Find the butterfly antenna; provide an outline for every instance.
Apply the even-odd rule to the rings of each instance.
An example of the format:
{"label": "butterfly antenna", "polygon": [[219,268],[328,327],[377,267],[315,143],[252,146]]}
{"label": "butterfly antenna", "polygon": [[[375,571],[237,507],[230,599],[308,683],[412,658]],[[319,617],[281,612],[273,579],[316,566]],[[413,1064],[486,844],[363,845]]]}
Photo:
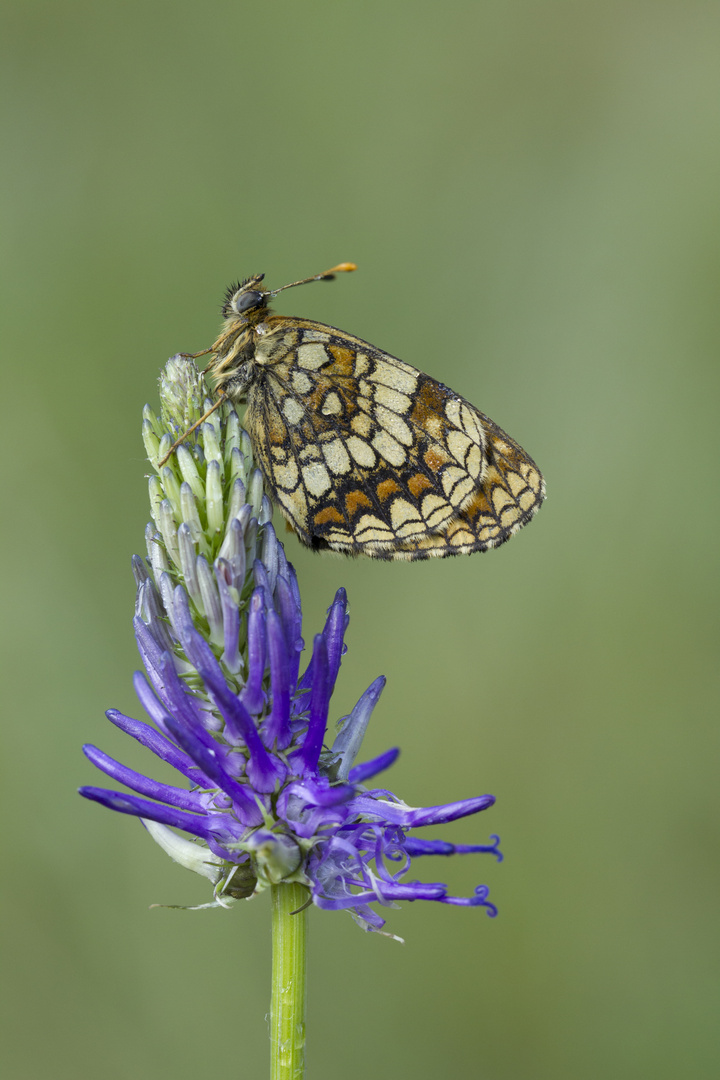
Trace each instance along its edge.
{"label": "butterfly antenna", "polygon": [[166,454],[158,464],[157,468],[159,469],[163,467],[170,457],[192,432],[196,430],[224,401],[226,396],[222,391],[218,396],[218,400],[189,428],[175,441]]}
{"label": "butterfly antenna", "polygon": [[313,281],[324,280],[333,280],[336,274],[340,272],[350,272],[357,269],[356,264],[345,262],[337,265],[327,271],[320,274],[291,283],[266,293],[267,296],[273,297],[283,290]]}

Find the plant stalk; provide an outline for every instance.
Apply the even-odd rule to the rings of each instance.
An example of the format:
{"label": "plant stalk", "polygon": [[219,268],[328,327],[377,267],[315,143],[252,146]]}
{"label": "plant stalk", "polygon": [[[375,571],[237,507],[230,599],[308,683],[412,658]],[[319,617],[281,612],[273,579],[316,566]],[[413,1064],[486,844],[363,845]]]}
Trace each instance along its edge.
{"label": "plant stalk", "polygon": [[307,910],[297,911],[307,903],[309,893],[305,886],[295,883],[282,883],[271,887],[272,909],[272,982],[270,1024],[271,1050],[271,1080],[302,1080],[304,1075],[305,1037],[306,964]]}

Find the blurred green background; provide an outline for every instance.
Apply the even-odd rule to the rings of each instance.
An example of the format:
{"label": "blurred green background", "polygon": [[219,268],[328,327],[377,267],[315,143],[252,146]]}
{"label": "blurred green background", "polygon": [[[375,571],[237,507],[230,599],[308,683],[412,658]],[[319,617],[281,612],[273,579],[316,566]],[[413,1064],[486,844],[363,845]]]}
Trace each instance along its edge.
{"label": "blurred green background", "polygon": [[209,898],[204,883],[171,863],[136,823],[78,799],[76,785],[101,782],[79,749],[88,740],[139,768],[150,762],[102,717],[110,705],[134,714],[131,553],[142,552],[147,509],[139,415],[167,355],[211,343],[225,285],[259,270],[276,286],[346,259],[360,264],[356,275],[282,295],[276,309],[343,326],[455,387],[519,439],[547,473],[549,500],[536,521],[498,553],[426,564],[388,565],[313,556],[286,540],[304,591],[306,638],[314,633],[337,586],[349,589],[352,628],[333,713],[339,717],[378,673],[389,679],[367,740],[368,755],[399,743],[404,753],[387,782],[411,804],[426,805],[490,791],[499,799],[492,811],[433,834],[471,843],[500,832],[507,861],[427,860],[421,873],[460,892],[486,881],[501,916],[428,904],[388,912],[404,946],[360,932],[346,914],[311,911],[309,1077],[519,1080],[717,1076],[718,879],[716,490],[720,259],[720,6],[694,0],[495,2],[108,2],[18,0],[3,5],[2,299],[6,346],[4,408],[3,871],[5,1075],[13,1080],[267,1075],[268,897],[222,912],[148,911],[150,903],[197,903]]}

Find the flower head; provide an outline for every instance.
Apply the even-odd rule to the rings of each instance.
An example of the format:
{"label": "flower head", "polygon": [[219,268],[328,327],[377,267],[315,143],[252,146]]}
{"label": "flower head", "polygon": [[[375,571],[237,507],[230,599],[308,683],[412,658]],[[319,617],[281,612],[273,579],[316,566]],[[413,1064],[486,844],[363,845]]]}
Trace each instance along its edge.
{"label": "flower head", "polygon": [[[112,809],[141,818],[151,835],[176,861],[213,881],[216,904],[226,905],[284,880],[302,883],[318,908],[347,909],[364,929],[379,930],[385,922],[369,904],[393,905],[398,900],[425,899],[495,910],[481,885],[470,898],[450,897],[445,885],[407,880],[412,860],[423,855],[490,851],[500,860],[497,836],[488,845],[457,845],[418,838],[415,830],[479,812],[495,802],[490,794],[430,808],[411,808],[387,790],[368,787],[366,783],[394,763],[400,751],[393,749],[370,761],[356,764],[365,730],[386,680],[374,680],[347,717],[341,719],[332,745],[325,743],[332,695],[341,664],[348,618],[345,590],[337,592],[303,671],[302,613],[297,578],[270,523],[271,507],[263,493],[261,473],[252,466],[252,448],[234,410],[224,405],[224,415],[205,422],[191,447],[184,445],[149,483],[153,522],[146,531],[148,560],[133,559],[137,588],[135,632],[145,674],[136,673],[134,689],[152,724],[109,710],[107,718],[180,773],[182,787],[157,782],[117,762],[92,745],[83,748],[90,761],[134,795],[91,786],[79,793]],[[177,356],[169,362],[161,382],[162,418],[145,409],[144,438],[149,458],[155,467],[177,434],[202,413],[199,377],[189,360]]]}

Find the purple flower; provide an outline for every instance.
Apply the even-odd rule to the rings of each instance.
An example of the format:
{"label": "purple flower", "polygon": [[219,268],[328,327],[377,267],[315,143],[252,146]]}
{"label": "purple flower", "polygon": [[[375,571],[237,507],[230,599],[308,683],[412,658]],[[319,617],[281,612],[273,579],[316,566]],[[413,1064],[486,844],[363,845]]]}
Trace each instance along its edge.
{"label": "purple flower", "polygon": [[[356,764],[365,730],[386,681],[378,677],[342,721],[330,746],[326,741],[332,694],[341,664],[348,618],[345,590],[338,590],[302,674],[301,604],[296,576],[269,522],[270,511],[258,471],[251,468],[250,446],[229,409],[221,422],[205,424],[193,449],[179,447],[177,464],[150,481],[154,525],[148,527],[148,562],[134,558],[137,591],[135,632],[145,672],[135,675],[136,693],[151,723],[110,710],[107,718],[179,772],[178,786],[157,782],[126,767],[90,744],[83,749],[91,762],[132,794],[96,787],[82,787],[79,793],[114,810],[139,817],[155,840],[178,862],[210,879],[215,886],[214,903],[224,906],[282,881],[301,882],[319,908],[347,909],[364,929],[379,931],[385,922],[369,905],[419,899],[496,910],[482,885],[469,898],[449,897],[445,884],[414,881],[410,875],[411,861],[422,856],[488,852],[501,859],[496,836],[486,845],[459,845],[416,837],[417,830],[477,813],[491,806],[495,797],[485,795],[431,808],[411,808],[387,790],[368,787],[366,783],[393,764],[400,752],[394,748],[372,760]],[[165,393],[163,423],[146,410],[146,448],[156,463],[178,427]],[[176,377],[172,387],[182,406],[181,423],[192,421],[193,411]],[[174,361],[189,388],[195,387],[182,361]]]}

